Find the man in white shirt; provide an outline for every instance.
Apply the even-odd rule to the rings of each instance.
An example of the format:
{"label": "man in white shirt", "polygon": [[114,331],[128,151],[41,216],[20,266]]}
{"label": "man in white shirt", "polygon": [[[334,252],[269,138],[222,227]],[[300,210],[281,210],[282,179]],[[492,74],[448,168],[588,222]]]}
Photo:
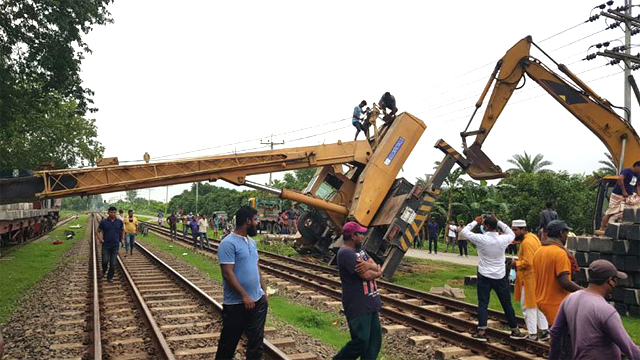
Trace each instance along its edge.
{"label": "man in white shirt", "polygon": [[452,251],[453,253],[455,245],[457,237],[457,234],[458,230],[456,224],[455,226],[455,221],[451,220],[449,223],[448,228],[447,238],[445,252],[449,252],[449,246],[451,245]]}
{"label": "man in white shirt", "polygon": [[[478,298],[478,330],[473,336],[476,340],[486,341],[486,332],[488,317],[488,307],[491,289],[495,291],[507,318],[511,331],[510,338],[515,339],[525,339],[526,335],[519,331],[515,314],[511,301],[510,291],[506,266],[505,249],[516,237],[511,228],[491,215],[477,216],[475,220],[462,229],[461,234],[477,246],[478,254],[477,294]],[[470,231],[481,222],[485,234],[477,234]],[[497,232],[498,227],[503,231],[502,235]]]}

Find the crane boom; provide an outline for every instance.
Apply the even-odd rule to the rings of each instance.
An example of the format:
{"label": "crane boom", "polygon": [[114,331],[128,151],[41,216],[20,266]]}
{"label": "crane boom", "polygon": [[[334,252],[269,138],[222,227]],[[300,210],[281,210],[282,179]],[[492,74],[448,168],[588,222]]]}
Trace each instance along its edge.
{"label": "crane boom", "polygon": [[[466,154],[471,164],[467,170],[468,174],[475,179],[486,179],[506,177],[500,168],[494,165],[480,149],[525,73],[578,119],[584,125],[600,139],[607,148],[617,166],[629,167],[640,158],[640,139],[632,126],[615,112],[609,102],[599,96],[564,65],[556,63],[560,71],[575,84],[571,84],[551,70],[537,59],[530,56],[530,49],[533,42],[530,35],[516,43],[498,62],[493,73],[476,105],[476,110],[480,107],[491,84],[496,81],[478,130],[467,131],[468,127],[461,134]],[[466,137],[476,135],[473,145],[467,148]]]}

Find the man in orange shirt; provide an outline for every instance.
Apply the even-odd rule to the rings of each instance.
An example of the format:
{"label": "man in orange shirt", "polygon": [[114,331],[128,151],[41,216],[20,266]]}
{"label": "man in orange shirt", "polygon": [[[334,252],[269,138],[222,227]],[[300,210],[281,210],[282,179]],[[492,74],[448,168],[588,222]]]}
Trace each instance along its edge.
{"label": "man in orange shirt", "polygon": [[[525,220],[513,220],[511,226],[514,233],[516,241],[521,243],[517,260],[511,263],[516,270],[516,277],[514,287],[514,294],[515,300],[520,302],[523,312],[530,340],[549,340],[548,323],[543,313],[537,308],[535,292],[536,288],[536,282],[533,264],[534,253],[541,247],[541,243],[536,235],[527,231],[527,225]],[[538,329],[541,331],[538,337]]]}
{"label": "man in orange shirt", "polygon": [[571,281],[571,263],[565,246],[568,236],[568,232],[572,230],[563,220],[553,220],[547,225],[546,229],[547,239],[542,242],[542,246],[535,252],[533,259],[533,267],[535,270],[535,290],[536,304],[545,316],[549,324],[553,324],[555,317],[562,302],[569,293],[582,289],[580,286]]}

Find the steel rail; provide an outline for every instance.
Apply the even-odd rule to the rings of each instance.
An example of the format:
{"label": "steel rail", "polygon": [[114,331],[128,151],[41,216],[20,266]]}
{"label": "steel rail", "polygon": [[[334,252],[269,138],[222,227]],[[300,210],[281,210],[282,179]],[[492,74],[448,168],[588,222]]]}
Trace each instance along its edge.
{"label": "steel rail", "polygon": [[[177,280],[188,289],[206,303],[213,306],[216,311],[221,314],[223,309],[222,305],[207,294],[189,280],[182,275],[143,246],[136,241],[135,245],[141,252],[164,270],[168,272],[173,278]],[[279,349],[268,340],[264,339],[263,344],[268,355],[273,359],[290,360],[290,357]]]}
{"label": "steel rail", "polygon": [[[537,354],[525,354],[502,347],[494,345],[484,341],[480,341],[463,334],[458,330],[466,330],[470,327],[475,328],[474,324],[458,327],[457,324],[452,324],[455,329],[450,329],[399,311],[393,309],[386,304],[381,310],[381,314],[398,322],[409,326],[424,333],[431,333],[453,344],[459,345],[485,355],[503,359],[531,360]],[[263,269],[276,276],[297,283],[302,283],[306,287],[312,288],[317,291],[338,300],[341,299],[341,291],[335,289],[328,286],[313,282],[296,275],[277,269],[262,265]],[[451,324],[448,317],[439,319],[439,321],[446,324]],[[383,303],[387,303],[390,298],[385,298]],[[392,306],[398,305],[395,302]]]}
{"label": "steel rail", "polygon": [[[319,291],[322,291],[337,299],[341,299],[341,292],[301,278],[308,277],[321,284],[338,288],[342,287],[341,283],[323,276],[309,273],[283,264],[261,258],[260,266],[269,272],[278,274],[275,276],[286,278],[298,282],[304,282],[305,286],[312,287]],[[473,322],[433,310],[427,309],[381,294],[383,301],[395,307],[414,312],[419,315],[445,323],[457,328],[472,331],[476,328],[477,324]],[[511,339],[508,333],[495,329],[487,328],[487,335],[509,345],[530,351],[535,354],[546,356],[549,349],[547,344],[526,339],[522,340]],[[438,326],[434,328],[427,328],[432,325],[416,318],[388,309],[382,313],[394,319],[399,319],[404,323],[419,330],[428,332],[437,331],[442,328]],[[527,359],[531,357],[523,357],[515,352],[495,347],[489,349],[481,348],[477,349],[485,354],[496,353],[516,359]],[[457,333],[456,337],[449,340],[456,342],[462,341],[466,346],[468,342],[482,342],[464,335]],[[164,228],[149,224],[153,230],[167,232]],[[217,252],[214,243],[208,250],[212,252]],[[276,255],[288,262],[292,258]],[[287,271],[297,274],[293,275],[282,272]],[[304,262],[303,267],[309,264]],[[315,266],[324,267],[314,264]]]}
{"label": "steel rail", "polygon": [[[477,316],[478,310],[476,305],[469,303],[409,288],[382,280],[378,280],[379,287],[398,293],[417,298],[427,302],[453,309],[470,313]],[[301,266],[328,273],[338,276],[339,274],[338,269],[331,267],[308,262],[282,255],[262,250],[258,250],[259,253],[274,258]],[[501,312],[492,309],[488,309],[489,318],[507,323],[507,318],[505,314]],[[161,232],[165,235],[170,235],[168,229],[157,225],[145,222],[150,228]],[[523,317],[517,316],[518,325],[524,327],[526,324]],[[180,241],[187,241],[182,239]]]}
{"label": "steel rail", "polygon": [[91,228],[91,241],[92,245],[91,250],[91,270],[93,295],[92,318],[92,338],[92,351],[94,359],[102,359],[101,329],[99,297],[98,278],[97,258],[96,235],[96,228],[95,230],[96,221],[95,214],[90,214]]}
{"label": "steel rail", "polygon": [[138,306],[142,311],[144,320],[150,328],[152,336],[152,340],[157,350],[159,350],[156,355],[165,360],[175,360],[175,357],[159,327],[137,286],[126,266],[119,255],[117,257],[118,263],[123,273],[124,273],[127,284],[133,293],[136,302]]}

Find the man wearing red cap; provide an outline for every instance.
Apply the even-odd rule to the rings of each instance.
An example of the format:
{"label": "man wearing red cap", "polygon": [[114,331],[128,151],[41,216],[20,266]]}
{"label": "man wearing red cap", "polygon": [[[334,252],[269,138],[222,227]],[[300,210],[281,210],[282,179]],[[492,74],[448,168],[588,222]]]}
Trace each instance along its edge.
{"label": "man wearing red cap", "polygon": [[382,275],[382,271],[379,265],[375,263],[361,247],[368,229],[353,221],[346,223],[343,227],[343,234],[344,244],[338,251],[337,260],[342,286],[342,303],[349,327],[351,339],[337,354],[333,359],[376,359],[380,350],[382,341],[379,314],[381,307],[381,301],[375,279]]}
{"label": "man wearing red cap", "polygon": [[568,333],[571,339],[572,359],[605,359],[610,360],[621,359],[621,353],[625,354],[628,359],[640,359],[640,348],[634,344],[623,326],[618,312],[605,299],[605,295],[613,291],[617,283],[617,279],[627,279],[627,274],[618,271],[612,263],[606,260],[595,260],[589,267],[588,271],[589,285],[587,289],[576,291],[567,296],[561,304],[550,332],[551,340],[549,359],[561,359],[562,340]]}

